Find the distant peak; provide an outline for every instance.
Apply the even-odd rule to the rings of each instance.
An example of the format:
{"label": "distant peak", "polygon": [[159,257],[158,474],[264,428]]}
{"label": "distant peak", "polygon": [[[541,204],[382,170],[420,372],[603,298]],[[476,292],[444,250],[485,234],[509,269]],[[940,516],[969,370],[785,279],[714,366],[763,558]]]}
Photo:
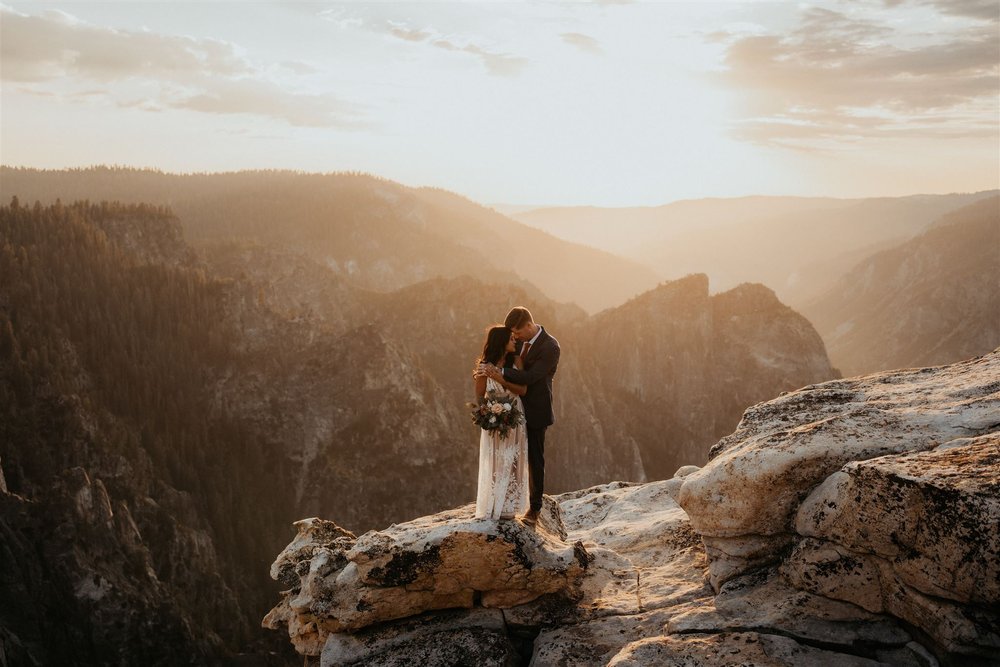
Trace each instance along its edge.
{"label": "distant peak", "polygon": [[682,294],[696,294],[707,297],[709,293],[709,287],[710,283],[708,275],[704,273],[692,273],[681,278],[661,283],[650,292],[662,295]]}
{"label": "distant peak", "polygon": [[766,310],[770,311],[790,309],[790,307],[783,303],[772,289],[761,283],[751,283],[747,282],[728,290],[712,296],[712,300],[715,305],[726,310],[745,311],[749,310],[754,311]]}

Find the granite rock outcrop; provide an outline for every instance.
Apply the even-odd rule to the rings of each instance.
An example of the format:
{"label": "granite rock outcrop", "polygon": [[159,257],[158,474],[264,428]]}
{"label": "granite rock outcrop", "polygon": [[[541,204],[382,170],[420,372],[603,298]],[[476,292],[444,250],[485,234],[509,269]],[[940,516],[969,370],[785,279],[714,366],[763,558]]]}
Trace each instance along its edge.
{"label": "granite rock outcrop", "polygon": [[[520,522],[474,519],[470,506],[390,527],[382,531],[370,531],[357,538],[330,522],[314,518],[297,522],[299,534],[272,566],[272,577],[291,587],[280,604],[269,613],[263,625],[275,629],[285,626],[298,651],[317,656],[331,633],[352,633],[375,624],[441,609],[482,607],[486,609],[517,606],[553,592],[576,598],[575,589],[591,558],[581,543],[568,544],[548,530],[535,531]],[[546,524],[554,522],[550,510]]]}
{"label": "granite rock outcrop", "polygon": [[[473,522],[469,506],[354,539],[327,523],[309,519],[271,572],[292,588],[264,623],[289,629],[300,653],[320,657],[321,665],[400,664],[417,658],[425,665],[476,663],[486,665],[991,665],[1000,660],[1000,349],[986,356],[943,367],[892,372],[810,386],[749,409],[736,432],[719,442],[705,467],[684,466],[672,479],[641,484],[617,482],[548,498],[545,519],[534,532],[517,523]],[[458,545],[445,568],[440,557],[421,557],[426,546],[451,541]],[[539,575],[559,585],[532,587],[523,560],[540,563]],[[514,572],[500,595],[489,594],[500,572]],[[328,526],[321,540],[308,536],[318,526]]]}

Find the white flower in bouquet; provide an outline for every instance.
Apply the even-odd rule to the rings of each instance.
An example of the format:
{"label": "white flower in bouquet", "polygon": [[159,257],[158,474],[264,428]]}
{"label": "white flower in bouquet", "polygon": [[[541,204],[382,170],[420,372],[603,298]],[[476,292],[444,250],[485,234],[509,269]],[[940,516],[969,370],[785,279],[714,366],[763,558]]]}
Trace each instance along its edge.
{"label": "white flower in bouquet", "polygon": [[514,397],[507,393],[495,391],[489,391],[475,403],[468,403],[467,407],[471,408],[470,412],[473,423],[485,431],[497,434],[500,437],[506,437],[511,430],[525,423],[525,418]]}

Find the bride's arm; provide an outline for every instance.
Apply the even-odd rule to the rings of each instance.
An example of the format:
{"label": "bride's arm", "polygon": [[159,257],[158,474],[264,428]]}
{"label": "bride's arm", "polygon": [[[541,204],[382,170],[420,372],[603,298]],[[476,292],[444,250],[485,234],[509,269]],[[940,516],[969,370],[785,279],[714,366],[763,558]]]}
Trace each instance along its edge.
{"label": "bride's arm", "polygon": [[501,384],[504,389],[518,396],[524,396],[527,389],[526,385],[515,384],[506,380],[501,378],[498,382]]}
{"label": "bride's arm", "polygon": [[475,387],[476,395],[481,398],[485,396],[486,392],[487,380],[487,376],[481,376],[474,379],[475,383]]}
{"label": "bride's arm", "polygon": [[[488,376],[491,377],[506,390],[518,396],[524,396],[527,390],[527,384],[516,384],[504,378],[503,374],[500,367],[490,364],[488,367]],[[513,368],[519,368],[523,365],[522,360],[515,355],[509,355],[514,357],[513,362]],[[505,363],[510,360],[508,356],[508,360],[499,363]]]}

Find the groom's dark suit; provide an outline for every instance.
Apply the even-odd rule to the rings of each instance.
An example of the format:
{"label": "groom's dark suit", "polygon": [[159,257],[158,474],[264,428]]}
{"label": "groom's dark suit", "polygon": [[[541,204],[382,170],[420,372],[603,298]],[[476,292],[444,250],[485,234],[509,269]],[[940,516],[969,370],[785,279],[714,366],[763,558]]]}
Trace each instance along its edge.
{"label": "groom's dark suit", "polygon": [[[561,351],[558,341],[542,328],[535,342],[529,349],[523,360],[525,369],[503,368],[503,375],[510,383],[526,385],[527,390],[522,399],[525,415],[528,443],[529,480],[530,494],[530,509],[537,511],[541,510],[544,485],[544,447],[545,429],[554,423],[554,413],[552,408],[553,382]],[[519,355],[524,344],[521,343],[516,350]]]}

